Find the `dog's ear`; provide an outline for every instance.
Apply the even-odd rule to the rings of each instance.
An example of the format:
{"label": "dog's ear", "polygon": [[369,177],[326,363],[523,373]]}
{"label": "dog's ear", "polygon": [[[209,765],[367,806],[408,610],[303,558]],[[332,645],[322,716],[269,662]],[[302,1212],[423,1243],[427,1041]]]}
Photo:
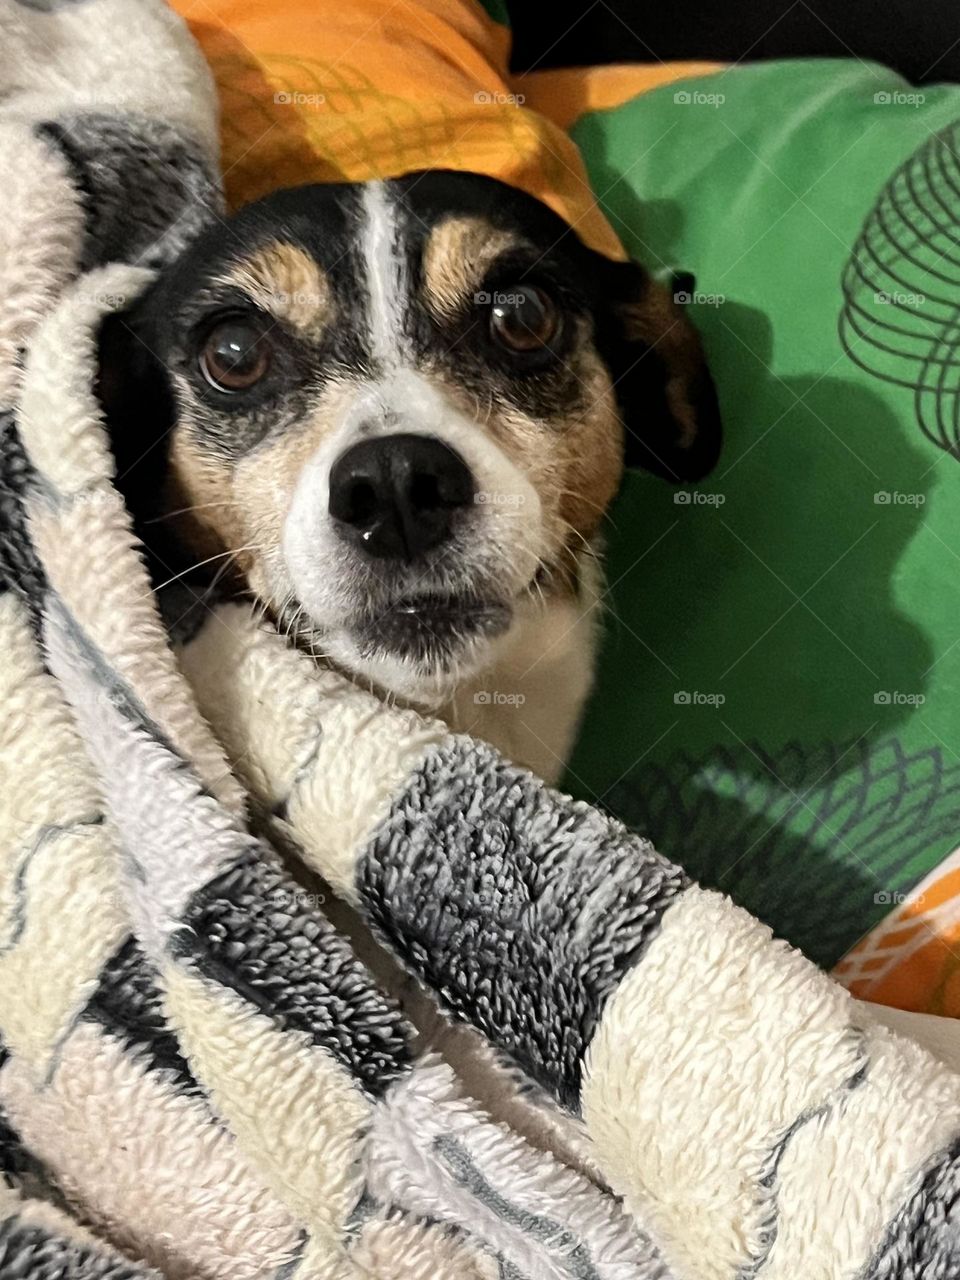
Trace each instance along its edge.
{"label": "dog's ear", "polygon": [[175,421],[175,408],[170,380],[161,361],[152,348],[149,331],[145,331],[141,309],[135,306],[134,310],[111,313],[105,318],[98,336],[98,376],[96,389],[104,415],[116,465],[116,483],[134,514],[145,514],[159,501],[167,466],[167,440]]}
{"label": "dog's ear", "polygon": [[611,373],[625,431],[625,462],[628,467],[640,467],[674,482],[697,481],[709,473],[719,457],[722,435],[719,409],[713,381],[707,368],[700,338],[689,318],[684,299],[693,294],[693,277],[675,273],[666,286],[634,262],[612,263],[607,259],[603,270],[607,280],[597,340]]}

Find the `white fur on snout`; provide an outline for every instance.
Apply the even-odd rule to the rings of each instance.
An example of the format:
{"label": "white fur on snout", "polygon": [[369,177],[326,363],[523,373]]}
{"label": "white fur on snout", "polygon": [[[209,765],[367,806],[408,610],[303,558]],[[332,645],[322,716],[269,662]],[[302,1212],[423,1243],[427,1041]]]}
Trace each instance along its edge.
{"label": "white fur on snout", "polygon": [[[324,652],[347,667],[406,697],[438,697],[441,689],[413,664],[394,660],[367,662],[351,634],[351,623],[389,605],[391,597],[433,593],[464,593],[508,602],[528,587],[547,548],[539,495],[524,474],[476,423],[455,409],[436,386],[414,370],[400,368],[377,381],[360,385],[342,413],[339,425],[302,470],[283,526],[282,544],[284,567],[295,594],[324,638]],[[368,559],[339,539],[329,514],[330,473],[340,454],[363,438],[409,432],[441,440],[461,455],[474,477],[476,496],[473,510],[463,516],[450,542],[439,548],[426,569],[410,571],[404,584],[387,566]],[[458,659],[458,675],[481,666],[488,645],[483,641],[467,646]]]}
{"label": "white fur on snout", "polygon": [[405,260],[400,248],[396,206],[390,201],[387,186],[382,182],[371,182],[363,188],[364,227],[361,248],[366,283],[368,331],[372,355],[381,367],[388,369],[395,368],[400,362],[405,344],[403,340],[408,292]]}

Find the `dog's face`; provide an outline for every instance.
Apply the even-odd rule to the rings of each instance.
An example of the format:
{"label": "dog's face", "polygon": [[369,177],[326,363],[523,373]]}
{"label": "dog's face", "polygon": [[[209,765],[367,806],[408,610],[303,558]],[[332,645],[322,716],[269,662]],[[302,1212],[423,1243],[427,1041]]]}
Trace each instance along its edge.
{"label": "dog's face", "polygon": [[148,431],[164,437],[164,504],[182,512],[186,538],[199,559],[231,551],[252,591],[318,653],[389,692],[424,701],[442,699],[456,681],[486,665],[505,636],[536,614],[542,599],[577,593],[580,563],[619,484],[625,454],[672,479],[693,479],[711,467],[720,441],[716,404],[694,331],[667,293],[633,264],[615,264],[585,248],[560,219],[532,198],[485,177],[431,172],[384,183],[316,186],[280,192],[213,228],[164,274],[133,311],[109,325],[102,344],[104,400],[117,421],[119,467],[149,450]]}

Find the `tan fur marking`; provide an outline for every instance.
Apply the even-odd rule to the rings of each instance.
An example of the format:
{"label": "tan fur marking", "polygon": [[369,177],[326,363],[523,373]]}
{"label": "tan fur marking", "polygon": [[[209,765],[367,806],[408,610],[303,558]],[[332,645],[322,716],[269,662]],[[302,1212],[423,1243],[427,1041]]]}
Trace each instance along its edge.
{"label": "tan fur marking", "polygon": [[600,358],[591,351],[585,355],[579,377],[588,406],[586,411],[550,423],[560,436],[556,447],[558,467],[562,476],[559,497],[559,516],[574,537],[573,551],[578,555],[584,549],[583,544],[596,534],[604,515],[620,484],[623,467],[623,432],[618,408],[609,372]]}
{"label": "tan fur marking", "polygon": [[442,222],[432,230],[426,245],[423,258],[424,290],[427,303],[441,317],[452,316],[470,302],[493,261],[506,251],[518,247],[522,242],[518,237],[497,229],[483,218],[451,218]]}
{"label": "tan fur marking", "polygon": [[[244,513],[234,492],[230,467],[196,445],[189,430],[182,422],[174,431],[164,506],[173,514],[171,518],[181,539],[195,554],[197,562],[246,545],[248,540]],[[245,552],[235,556],[234,567],[241,573],[249,573],[253,562],[253,554]],[[219,564],[211,564],[211,570],[216,571]]]}
{"label": "tan fur marking", "polygon": [[302,248],[277,240],[236,265],[222,281],[243,289],[258,306],[301,332],[315,334],[319,328],[328,327],[335,319],[332,291],[327,277],[315,260]]}
{"label": "tan fur marking", "polygon": [[609,374],[598,357],[585,358],[579,374],[587,409],[553,418],[543,425],[510,411],[501,415],[492,434],[527,476],[538,492],[542,507],[544,530],[554,551],[552,585],[561,592],[575,589],[578,560],[598,529],[605,511],[620,485],[623,455],[622,428]]}
{"label": "tan fur marking", "polygon": [[[499,401],[485,416],[476,418],[477,431],[487,434],[528,478],[540,498],[544,531],[550,550],[551,575],[546,589],[564,593],[575,587],[577,561],[598,529],[606,509],[618,489],[623,469],[623,430],[609,371],[594,350],[581,345],[572,357],[584,407],[543,421],[532,419],[508,403]],[[443,374],[434,371],[429,375],[442,385],[445,396],[464,413],[476,416],[477,404]]]}
{"label": "tan fur marking", "polygon": [[183,513],[177,517],[179,534],[196,554],[196,560],[244,547],[254,549],[237,553],[232,562],[264,600],[273,595],[263,570],[265,559],[278,555],[284,522],[300,473],[335,424],[343,406],[356,389],[349,383],[330,383],[302,426],[261,444],[248,455],[232,463],[203,448],[188,409],[175,430],[172,441],[169,491],[165,507]]}

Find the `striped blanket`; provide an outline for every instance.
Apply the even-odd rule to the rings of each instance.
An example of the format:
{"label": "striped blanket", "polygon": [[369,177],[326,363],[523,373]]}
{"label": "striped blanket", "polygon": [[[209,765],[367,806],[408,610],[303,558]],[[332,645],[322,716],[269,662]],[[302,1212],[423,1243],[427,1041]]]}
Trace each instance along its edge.
{"label": "striped blanket", "polygon": [[246,605],[150,582],[121,494],[96,392],[97,331],[219,208],[214,97],[205,66],[178,19],[157,0],[0,0],[0,1037],[0,1278],[92,1280],[402,1277],[406,1280],[748,1280],[943,1280],[960,1275],[960,1077],[911,1040],[900,1037],[740,908],[690,882],[681,869],[603,813],[553,792],[482,744],[376,700],[300,653]]}

